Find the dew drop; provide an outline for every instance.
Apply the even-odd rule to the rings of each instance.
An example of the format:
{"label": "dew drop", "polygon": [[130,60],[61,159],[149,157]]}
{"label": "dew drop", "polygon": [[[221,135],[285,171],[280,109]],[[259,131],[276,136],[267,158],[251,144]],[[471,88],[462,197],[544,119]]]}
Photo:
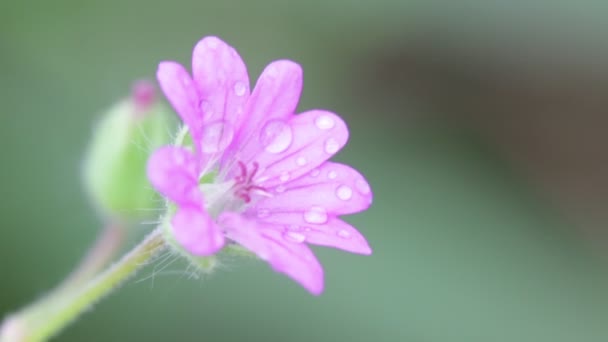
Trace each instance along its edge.
{"label": "dew drop", "polygon": [[324,130],[328,130],[334,127],[335,126],[335,122],[333,118],[331,116],[327,115],[319,115],[315,120],[315,124],[319,129]]}
{"label": "dew drop", "polygon": [[328,178],[331,179],[336,179],[337,177],[337,172],[335,171],[330,171],[328,174]]}
{"label": "dew drop", "polygon": [[318,224],[322,224],[326,222],[327,222],[328,218],[327,213],[325,209],[319,206],[314,206],[307,210],[304,214],[304,220],[309,223]]}
{"label": "dew drop", "polygon": [[234,91],[237,96],[242,96],[245,94],[246,90],[246,86],[243,82],[239,81],[234,84]]}
{"label": "dew drop", "polygon": [[293,231],[297,231],[301,230],[301,227],[295,224],[291,224],[287,226],[287,229]]}
{"label": "dew drop", "polygon": [[182,166],[184,165],[186,160],[184,154],[180,153],[173,153],[173,159],[175,164],[178,165]]}
{"label": "dew drop", "polygon": [[280,153],[286,150],[291,144],[293,139],[293,135],[291,127],[288,124],[281,120],[271,120],[266,123],[261,131],[259,139],[261,143],[265,148],[266,151],[272,153]]}
{"label": "dew drop", "polygon": [[205,100],[203,100],[199,102],[199,107],[203,114],[209,115],[210,114],[206,114],[210,111],[211,103]]}
{"label": "dew drop", "polygon": [[232,126],[222,121],[217,121],[219,122],[212,123],[206,126],[203,130],[201,144],[201,149],[203,153],[216,153],[223,150],[231,143],[233,138],[234,132]]}
{"label": "dew drop", "polygon": [[335,153],[340,149],[340,145],[337,140],[333,139],[335,138],[331,138],[327,140],[325,144],[325,152],[330,154],[334,154]]}
{"label": "dew drop", "polygon": [[306,237],[306,236],[300,233],[299,233],[291,231],[285,233],[285,238],[286,236],[287,240],[298,243],[301,243],[305,241]]}
{"label": "dew drop", "polygon": [[352,194],[353,192],[351,187],[344,185],[340,185],[336,190],[336,196],[340,199],[346,201],[352,198]]}
{"label": "dew drop", "polygon": [[216,49],[218,47],[219,43],[218,39],[216,38],[210,38],[208,39],[207,40],[207,46],[212,49]]}
{"label": "dew drop", "polygon": [[355,185],[357,189],[360,193],[365,195],[370,193],[371,190],[368,184],[368,183],[361,179],[358,179],[355,183]]}
{"label": "dew drop", "polygon": [[257,212],[257,217],[260,218],[265,218],[269,216],[270,215],[270,211],[267,209],[258,209]]}
{"label": "dew drop", "polygon": [[288,172],[282,172],[280,176],[280,180],[284,182],[288,181],[290,178],[290,176]]}
{"label": "dew drop", "polygon": [[350,238],[351,234],[351,233],[346,230],[342,229],[338,231],[337,234],[339,237],[347,239],[348,238]]}
{"label": "dew drop", "polygon": [[316,177],[320,174],[320,170],[319,169],[315,169],[310,172],[310,176],[314,178],[315,177]]}
{"label": "dew drop", "polygon": [[297,165],[300,166],[304,166],[307,162],[307,161],[305,157],[298,157],[296,160]]}
{"label": "dew drop", "polygon": [[277,77],[279,75],[279,71],[277,67],[274,65],[272,64],[266,67],[264,74],[266,75],[273,78]]}

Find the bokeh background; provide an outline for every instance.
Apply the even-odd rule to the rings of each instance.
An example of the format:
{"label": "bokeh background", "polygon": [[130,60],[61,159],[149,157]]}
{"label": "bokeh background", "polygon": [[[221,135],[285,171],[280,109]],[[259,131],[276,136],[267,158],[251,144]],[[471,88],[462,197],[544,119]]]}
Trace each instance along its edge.
{"label": "bokeh background", "polygon": [[[274,274],[263,262],[236,262],[204,279],[191,279],[179,261],[150,278],[155,268],[150,266],[55,339],[59,341],[464,341],[608,341],[608,273],[606,255],[608,212],[608,4],[604,1],[390,1],[187,1],[97,1],[3,1],[0,5],[0,185],[0,316],[16,309],[60,282],[94,239],[101,223],[80,185],[80,163],[95,120],[103,110],[127,94],[134,79],[153,78],[158,61],[168,58],[189,64],[192,45],[204,35],[218,35],[239,49],[254,79],[268,61],[280,58],[296,59],[305,69],[305,83],[300,108],[329,108],[342,115],[350,125],[351,141],[336,159],[354,165],[367,176],[376,194],[371,210],[348,218],[367,236],[375,252],[371,258],[316,248],[326,270],[326,293],[314,298],[284,276]],[[142,235],[151,225],[134,228]]]}

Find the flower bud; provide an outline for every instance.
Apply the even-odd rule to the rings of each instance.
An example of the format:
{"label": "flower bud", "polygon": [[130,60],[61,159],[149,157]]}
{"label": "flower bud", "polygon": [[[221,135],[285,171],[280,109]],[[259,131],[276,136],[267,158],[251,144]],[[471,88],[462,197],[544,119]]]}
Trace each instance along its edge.
{"label": "flower bud", "polygon": [[146,165],[148,157],[156,148],[171,142],[170,132],[174,130],[175,122],[169,108],[157,101],[153,84],[142,81],[135,84],[130,97],[119,102],[106,112],[96,125],[84,160],[83,169],[84,184],[94,204],[105,218],[127,220],[141,220],[155,213],[152,209],[157,208],[161,202],[149,184],[146,175]]}

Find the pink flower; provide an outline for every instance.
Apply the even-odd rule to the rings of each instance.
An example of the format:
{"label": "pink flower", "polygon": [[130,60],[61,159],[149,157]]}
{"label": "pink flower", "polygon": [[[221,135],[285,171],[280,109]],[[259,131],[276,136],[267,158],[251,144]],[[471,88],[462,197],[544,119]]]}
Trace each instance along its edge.
{"label": "pink flower", "polygon": [[338,216],[365,210],[371,204],[372,196],[369,185],[361,174],[347,165],[326,161],[345,145],[349,134],[345,124],[336,114],[323,110],[312,110],[295,115],[302,87],[302,69],[293,61],[281,60],[270,63],[261,74],[254,89],[250,93],[248,73],[243,61],[234,49],[216,37],[206,37],[195,46],[192,59],[192,76],[178,63],[169,61],[161,62],[157,74],[161,88],[187,127],[191,140],[186,137],[180,146],[167,146],[156,151],[148,163],[148,176],[154,187],[178,207],[171,221],[173,235],[178,243],[191,254],[203,256],[214,254],[227,243],[238,243],[269,263],[276,271],[285,273],[315,295],[323,291],[323,269],[307,244],[328,246],[360,254],[372,254],[364,236]]}

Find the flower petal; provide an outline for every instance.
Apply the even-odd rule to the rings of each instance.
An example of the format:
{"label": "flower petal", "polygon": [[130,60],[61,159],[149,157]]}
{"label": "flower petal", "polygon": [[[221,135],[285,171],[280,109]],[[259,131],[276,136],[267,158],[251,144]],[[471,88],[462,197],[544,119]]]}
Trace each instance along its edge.
{"label": "flower petal", "polygon": [[221,230],[205,212],[197,207],[184,206],[178,209],[171,221],[174,237],[187,251],[195,255],[206,256],[214,254],[224,246],[225,240]]}
{"label": "flower petal", "polygon": [[287,239],[279,232],[273,229],[265,228],[254,220],[247,220],[238,214],[230,213],[225,213],[220,218],[221,225],[226,229],[228,237],[255,253],[259,257],[269,263],[275,271],[284,273],[299,283],[310,292],[315,295],[322,293],[324,285],[324,277],[322,267],[308,246],[303,243]]}
{"label": "flower petal", "polygon": [[[229,145],[235,133],[241,126],[245,105],[249,96],[249,80],[246,66],[235,49],[216,37],[205,37],[194,47],[192,59],[193,74],[197,89],[201,96],[200,109],[203,114],[204,126],[208,128],[221,124],[222,129],[213,138],[217,146],[212,146],[206,153],[218,153]],[[207,132],[213,135],[217,132]],[[204,152],[206,146],[202,146]]]}
{"label": "flower petal", "polygon": [[195,157],[186,149],[174,146],[164,146],[155,151],[148,161],[147,168],[147,176],[153,186],[162,194],[179,205],[191,204],[192,205],[202,205],[203,200],[202,195],[197,186],[198,163]]}
{"label": "flower petal", "polygon": [[163,92],[177,113],[188,127],[195,140],[199,138],[202,127],[202,116],[198,108],[199,107],[200,97],[189,74],[182,65],[171,61],[164,61],[159,64],[157,72],[157,78]]}
{"label": "flower petal", "polygon": [[299,100],[302,88],[302,69],[297,63],[287,60],[279,60],[269,64],[263,71],[258,80],[246,106],[245,112],[247,113],[234,145],[231,150],[226,156],[225,161],[229,161],[234,158],[244,161],[248,160],[260,150],[260,140],[265,138],[259,134],[268,123],[279,122],[286,122],[293,116]]}
{"label": "flower petal", "polygon": [[294,116],[289,123],[292,134],[290,146],[281,152],[267,148],[256,155],[254,160],[259,163],[263,170],[260,174],[261,186],[268,188],[297,178],[317,167],[338,152],[346,143],[348,139],[348,130],[343,120],[335,114],[324,110],[313,110]]}
{"label": "flower petal", "polygon": [[359,212],[368,208],[371,204],[373,195],[365,178],[357,171],[349,166],[339,163],[327,162],[305,175],[287,183],[267,188],[273,196],[269,197],[262,197],[256,204],[256,208],[272,208],[272,212],[301,212],[305,213],[313,208],[320,208],[328,215],[334,216]]}
{"label": "flower petal", "polygon": [[372,250],[363,235],[353,227],[347,223],[337,218],[330,218],[326,224],[311,224],[303,220],[301,215],[295,216],[292,214],[281,214],[270,217],[266,222],[268,222],[276,219],[291,222],[287,224],[276,222],[272,224],[285,235],[294,240],[302,240],[307,243],[323,246],[335,248],[354,253],[366,255],[372,254]]}
{"label": "flower petal", "polygon": [[258,79],[251,97],[247,104],[247,108],[249,115],[246,121],[250,124],[247,128],[252,131],[258,130],[263,123],[270,119],[284,119],[291,114],[294,114],[301,94],[303,74],[300,65],[292,61],[286,60],[279,60],[271,63],[265,68]]}

